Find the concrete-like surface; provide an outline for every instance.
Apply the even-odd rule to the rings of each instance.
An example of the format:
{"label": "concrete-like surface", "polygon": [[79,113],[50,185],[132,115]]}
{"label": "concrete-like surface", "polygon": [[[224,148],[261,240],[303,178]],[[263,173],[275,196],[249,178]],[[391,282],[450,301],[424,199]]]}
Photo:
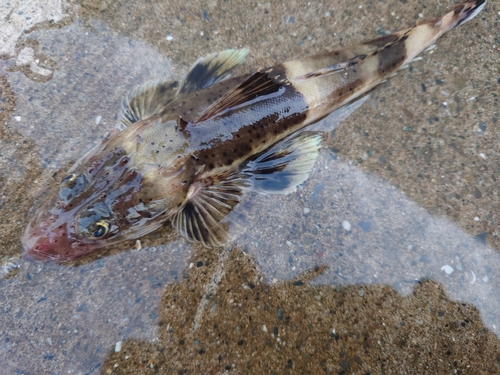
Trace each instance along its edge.
{"label": "concrete-like surface", "polygon": [[[69,162],[88,150],[114,126],[121,97],[135,85],[150,79],[180,78],[198,57],[230,47],[246,47],[252,50],[240,73],[361,41],[411,25],[419,19],[434,18],[454,5],[454,1],[336,1],[314,2],[283,1],[262,3],[250,1],[155,2],[119,1],[44,2],[34,1],[1,5],[0,118],[0,352],[1,374],[277,373],[388,374],[500,373],[499,333],[500,243],[497,173],[500,166],[498,121],[500,82],[500,3],[491,1],[479,16],[439,40],[436,49],[377,89],[370,99],[335,130],[324,148],[307,183],[289,196],[249,196],[237,210],[246,231],[227,249],[209,250],[188,243],[168,226],[142,239],[143,250],[135,250],[131,241],[65,266],[20,260],[20,238],[33,210],[56,186]],[[34,21],[18,18],[31,11]]]}

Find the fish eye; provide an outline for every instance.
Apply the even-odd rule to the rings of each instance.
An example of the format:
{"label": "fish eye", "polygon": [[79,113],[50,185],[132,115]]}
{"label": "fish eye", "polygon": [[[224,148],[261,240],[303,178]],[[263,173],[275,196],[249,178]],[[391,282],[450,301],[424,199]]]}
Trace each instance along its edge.
{"label": "fish eye", "polygon": [[88,187],[89,181],[88,177],[84,174],[69,174],[61,180],[61,187],[59,193],[59,197],[63,199],[66,203],[67,202],[79,195]]}
{"label": "fish eye", "polygon": [[70,174],[66,176],[61,180],[61,184],[63,189],[66,188],[73,189],[75,186],[78,175],[76,174]]}
{"label": "fish eye", "polygon": [[89,226],[88,228],[88,232],[92,238],[99,238],[104,236],[108,233],[109,229],[110,226],[108,221],[104,220],[99,220]]}
{"label": "fish eye", "polygon": [[61,180],[61,183],[70,183],[74,181],[76,179],[77,175],[75,174],[71,174],[69,175],[68,175]]}

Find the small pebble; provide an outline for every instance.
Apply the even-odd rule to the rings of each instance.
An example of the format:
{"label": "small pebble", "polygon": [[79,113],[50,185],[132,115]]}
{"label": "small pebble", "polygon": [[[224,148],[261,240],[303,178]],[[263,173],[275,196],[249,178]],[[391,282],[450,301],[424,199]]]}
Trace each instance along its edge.
{"label": "small pebble", "polygon": [[310,209],[306,207],[307,208],[304,208],[303,212],[304,210],[304,214],[308,214],[310,211]]}
{"label": "small pebble", "polygon": [[268,332],[267,329],[266,325],[264,325],[263,324],[262,329],[264,332]]}
{"label": "small pebble", "polygon": [[95,124],[98,125],[99,125],[102,119],[102,116],[97,116],[95,120]]}
{"label": "small pebble", "polygon": [[342,223],[343,228],[347,231],[350,231],[351,229],[351,225],[348,221],[344,220]]}
{"label": "small pebble", "polygon": [[167,41],[172,41],[173,40],[173,36],[171,35],[167,35],[166,37]]}
{"label": "small pebble", "polygon": [[19,122],[20,122],[22,118],[20,117],[22,116],[14,116],[14,119]]}
{"label": "small pebble", "polygon": [[479,122],[474,126],[474,130],[473,128],[475,134],[480,135],[484,134],[487,128],[487,124],[484,122]]}
{"label": "small pebble", "polygon": [[121,351],[122,341],[118,341],[117,343],[116,341],[115,348],[115,352],[119,352]]}
{"label": "small pebble", "polygon": [[447,265],[445,265],[441,267],[441,270],[447,273],[448,274],[450,274],[455,271],[454,270],[451,266]]}

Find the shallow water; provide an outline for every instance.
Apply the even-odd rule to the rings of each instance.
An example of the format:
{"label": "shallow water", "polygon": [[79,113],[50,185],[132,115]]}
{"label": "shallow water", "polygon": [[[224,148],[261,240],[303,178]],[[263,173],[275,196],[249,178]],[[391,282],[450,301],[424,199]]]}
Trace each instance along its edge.
{"label": "shallow water", "polygon": [[115,126],[121,97],[134,86],[150,79],[179,79],[197,57],[230,47],[247,47],[252,51],[240,72],[354,43],[411,25],[420,18],[435,18],[453,5],[410,0],[403,2],[327,2],[229,3],[214,1],[186,4],[174,1],[164,4],[85,1],[62,8],[67,15],[56,26],[48,23],[19,36],[14,54],[1,60],[0,145],[0,229],[3,278],[0,282],[0,359],[6,374],[187,372],[191,373],[246,372],[406,373],[498,372],[499,286],[498,194],[495,175],[500,164],[497,127],[499,79],[498,3],[490,3],[477,18],[446,35],[432,52],[376,90],[366,103],[332,132],[309,179],[296,192],[285,196],[248,196],[238,208],[245,229],[229,248],[214,251],[191,245],[168,227],[141,240],[143,248],[137,251],[132,241],[66,266],[28,262],[20,259],[20,238],[33,210],[53,189],[66,165],[89,149]]}

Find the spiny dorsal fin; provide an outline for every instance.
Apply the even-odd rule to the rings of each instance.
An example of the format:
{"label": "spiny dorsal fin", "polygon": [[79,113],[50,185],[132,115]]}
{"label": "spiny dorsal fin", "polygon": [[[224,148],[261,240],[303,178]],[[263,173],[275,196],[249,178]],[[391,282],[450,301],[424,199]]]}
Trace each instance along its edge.
{"label": "spiny dorsal fin", "polygon": [[200,242],[209,247],[221,246],[229,240],[228,226],[234,223],[226,218],[239,202],[245,191],[252,191],[264,193],[287,193],[306,180],[317,156],[323,135],[319,133],[304,132],[286,139],[271,148],[246,164],[243,169],[228,176],[217,176],[197,181],[191,186],[186,203],[172,218],[172,224],[182,235],[195,242]]}
{"label": "spiny dorsal fin", "polygon": [[185,78],[180,86],[178,94],[189,94],[193,92],[212,85],[229,77],[229,72],[234,68],[242,63],[249,52],[248,49],[241,49],[239,50],[230,49],[217,53],[215,53],[199,59],[192,65]]}
{"label": "spiny dorsal fin", "polygon": [[221,115],[226,111],[255,100],[263,100],[268,98],[266,96],[277,92],[285,85],[290,84],[285,80],[278,80],[269,76],[269,71],[260,71],[252,74],[243,82],[231,90],[203,111],[193,123],[194,124],[204,121],[217,115]]}
{"label": "spiny dorsal fin", "polygon": [[126,127],[136,122],[150,117],[161,112],[165,107],[175,96],[178,85],[178,81],[171,81],[161,82],[151,81],[136,87],[127,94],[123,99],[120,114],[121,127]]}

